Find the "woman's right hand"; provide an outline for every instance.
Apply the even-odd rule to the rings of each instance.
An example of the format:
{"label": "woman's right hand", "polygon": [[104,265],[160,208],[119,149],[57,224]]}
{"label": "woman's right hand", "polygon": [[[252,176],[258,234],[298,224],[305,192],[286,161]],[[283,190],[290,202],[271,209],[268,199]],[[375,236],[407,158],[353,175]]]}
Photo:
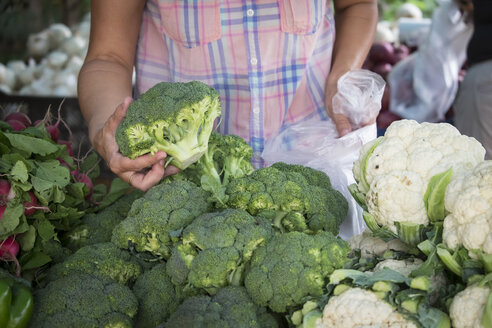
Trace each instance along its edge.
{"label": "woman's right hand", "polygon": [[125,116],[128,107],[132,101],[131,97],[127,97],[122,104],[119,105],[113,113],[99,130],[94,133],[91,141],[98,153],[102,156],[109,168],[123,180],[127,182],[134,187],[144,191],[148,190],[159,182],[162,178],[179,172],[178,168],[171,166],[164,168],[164,160],[167,155],[165,152],[159,151],[153,155],[147,154],[141,156],[133,160],[122,155],[116,142],[115,137],[116,129]]}

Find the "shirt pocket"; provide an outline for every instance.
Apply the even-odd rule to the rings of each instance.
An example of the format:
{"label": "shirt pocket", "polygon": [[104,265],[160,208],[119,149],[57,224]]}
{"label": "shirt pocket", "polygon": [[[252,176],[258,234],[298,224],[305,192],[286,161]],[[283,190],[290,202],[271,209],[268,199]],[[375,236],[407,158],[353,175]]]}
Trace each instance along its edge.
{"label": "shirt pocket", "polygon": [[171,39],[187,48],[192,48],[206,44],[219,39],[221,34],[220,0],[187,1],[179,0],[160,0],[158,1],[161,18],[161,32],[171,38]]}
{"label": "shirt pocket", "polygon": [[280,14],[281,28],[282,32],[307,35],[315,33],[321,25],[326,11],[326,6],[327,4],[325,0],[277,0]]}

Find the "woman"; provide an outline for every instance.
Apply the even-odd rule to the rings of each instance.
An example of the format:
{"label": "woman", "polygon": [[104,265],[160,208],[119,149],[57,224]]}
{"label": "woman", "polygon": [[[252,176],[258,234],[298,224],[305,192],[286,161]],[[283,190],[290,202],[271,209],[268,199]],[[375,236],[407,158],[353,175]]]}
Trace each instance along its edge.
{"label": "woman", "polygon": [[306,118],[316,117],[327,120],[327,115],[334,120],[340,135],[350,132],[350,124],[344,116],[332,113],[331,100],[335,93],[338,78],[349,70],[360,68],[372,43],[377,21],[377,4],[375,0],[333,0],[334,16],[329,2],[322,0],[264,0],[260,1],[218,0],[195,1],[163,0],[135,1],[101,0],[92,2],[91,34],[88,54],[79,76],[79,102],[88,125],[91,142],[113,172],[136,187],[145,191],[166,176],[177,172],[175,168],[164,168],[165,153],[148,154],[133,160],[121,156],[114,138],[115,129],[124,116],[132,95],[132,70],[135,62],[137,77],[136,94],[141,93],[160,81],[179,81],[200,80],[214,87],[220,93],[223,115],[219,131],[226,134],[237,134],[249,142],[254,151],[253,162],[257,168],[262,165],[260,155],[266,139],[277,134],[285,126]]}

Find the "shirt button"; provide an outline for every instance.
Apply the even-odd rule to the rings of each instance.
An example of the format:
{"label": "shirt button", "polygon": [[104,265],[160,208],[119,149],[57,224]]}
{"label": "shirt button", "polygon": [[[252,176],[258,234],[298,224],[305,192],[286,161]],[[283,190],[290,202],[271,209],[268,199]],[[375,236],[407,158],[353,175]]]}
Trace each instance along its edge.
{"label": "shirt button", "polygon": [[253,57],[254,58],[251,58],[250,62],[252,65],[256,65],[258,63],[257,59]]}
{"label": "shirt button", "polygon": [[254,113],[257,114],[261,111],[260,110],[259,107],[254,107],[253,110]]}
{"label": "shirt button", "polygon": [[254,10],[250,9],[248,10],[247,11],[247,16],[252,17],[254,14]]}

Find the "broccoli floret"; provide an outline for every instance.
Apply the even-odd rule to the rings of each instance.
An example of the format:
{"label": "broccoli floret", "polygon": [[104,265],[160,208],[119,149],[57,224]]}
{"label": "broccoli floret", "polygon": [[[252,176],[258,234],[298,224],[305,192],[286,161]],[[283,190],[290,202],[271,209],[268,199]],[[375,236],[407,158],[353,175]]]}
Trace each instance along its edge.
{"label": "broccoli floret", "polygon": [[213,294],[221,287],[228,285],[241,285],[243,281],[244,266],[250,259],[254,250],[259,246],[263,244],[273,236],[273,230],[269,221],[260,217],[256,218],[241,210],[227,209],[219,212],[203,214],[195,219],[189,226],[184,229],[182,236],[182,243],[176,246],[167,265],[167,270],[174,284],[181,285],[189,284],[193,287],[205,289],[208,293]]}
{"label": "broccoli floret", "polygon": [[185,83],[160,82],[152,87],[129,106],[125,118],[118,127],[116,133],[116,140],[123,155],[133,159],[149,152],[153,154],[159,150],[165,151],[173,165],[179,168],[184,169],[199,159],[207,149],[209,139],[215,119],[219,117],[221,113],[218,91],[201,82],[193,81]]}
{"label": "broccoli floret", "polygon": [[63,262],[55,265],[51,267],[48,273],[48,280],[53,281],[63,277],[78,273],[84,273],[111,279],[122,284],[126,284],[134,282],[138,276],[142,273],[142,269],[135,259],[130,255],[128,251],[122,250],[111,243],[103,243],[83,247],[69,257]]}
{"label": "broccoli floret", "polygon": [[287,308],[302,304],[310,297],[320,297],[327,282],[327,278],[334,269],[341,268],[349,261],[348,256],[350,249],[348,243],[328,232],[322,231],[314,235],[297,232],[276,235],[263,246],[256,249],[251,260],[250,265],[245,275],[245,286],[250,296],[257,305],[267,306],[275,312],[285,312]]}
{"label": "broccoli floret", "polygon": [[251,174],[254,170],[251,160],[253,151],[251,147],[245,140],[238,136],[234,135],[223,135],[213,132],[210,137],[208,148],[204,155],[194,164],[187,169],[184,173],[190,181],[193,181],[212,194],[212,199],[218,208],[226,208],[227,196],[225,192],[227,184],[233,179],[243,177]]}
{"label": "broccoli floret", "polygon": [[340,226],[348,213],[348,203],[341,193],[331,188],[329,177],[320,171],[298,165],[291,165],[283,163],[277,163],[270,167],[260,169],[255,171],[248,176],[232,180],[228,185],[226,191],[228,197],[227,206],[233,208],[245,209],[252,215],[262,216],[272,221],[274,225],[282,231],[315,232],[321,230],[329,231],[336,235],[339,231]]}
{"label": "broccoli floret", "polygon": [[[184,327],[193,328],[210,328],[214,327],[229,328],[274,328],[277,326],[263,326],[259,323],[264,323],[271,324],[276,322],[265,318],[263,313],[250,299],[244,287],[237,287],[229,286],[219,290],[215,296],[196,296],[186,299],[171,316],[164,326],[167,328],[180,328]],[[259,312],[263,317],[259,321],[258,314]]]}
{"label": "broccoli floret", "polygon": [[86,274],[73,274],[49,283],[46,287],[35,291],[33,315],[30,321],[30,328],[51,328],[55,327],[74,328],[132,328],[132,318],[136,315],[138,307],[137,299],[128,287],[115,282],[113,280]]}
{"label": "broccoli floret", "polygon": [[139,276],[133,287],[133,291],[139,302],[139,307],[136,319],[136,328],[155,328],[161,323],[168,319],[171,314],[176,310],[181,300],[176,293],[175,288],[166,272],[166,263],[159,263],[150,270]]}
{"label": "broccoli floret", "polygon": [[112,204],[97,214],[93,213],[87,214],[81,219],[81,224],[77,226],[70,231],[65,233],[62,240],[67,247],[73,251],[75,251],[84,246],[107,242],[111,241],[112,233],[115,226],[123,220],[125,219],[134,201],[143,196],[143,192],[136,190],[131,193],[122,197]]}
{"label": "broccoli floret", "polygon": [[162,183],[151,188],[144,196],[134,202],[127,218],[118,224],[113,231],[112,242],[120,248],[128,248],[137,252],[149,252],[156,257],[167,259],[170,255],[174,238],[177,241],[182,229],[192,222],[195,218],[202,214],[210,211],[211,205],[208,201],[209,195],[206,191],[187,181],[175,181],[170,183]]}

